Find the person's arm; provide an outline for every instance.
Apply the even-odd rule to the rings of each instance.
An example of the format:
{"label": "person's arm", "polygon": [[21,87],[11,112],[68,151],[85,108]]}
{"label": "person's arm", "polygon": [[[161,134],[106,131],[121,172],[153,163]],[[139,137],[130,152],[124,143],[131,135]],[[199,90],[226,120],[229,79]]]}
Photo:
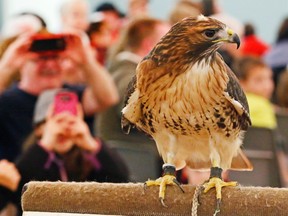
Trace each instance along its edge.
{"label": "person's arm", "polygon": [[97,62],[94,57],[91,47],[83,45],[79,37],[74,35],[67,38],[67,46],[66,55],[73,61],[82,69],[88,84],[88,86],[83,95],[82,103],[85,115],[90,115],[105,109],[117,103],[119,99],[118,93],[116,87],[112,78],[108,71]]}
{"label": "person's arm", "polygon": [[[21,192],[23,187],[25,183],[29,182],[31,180],[47,180],[47,178],[37,178],[43,176],[44,166],[48,159],[48,154],[39,144],[35,144],[25,151],[15,163],[15,165],[9,162],[8,161],[9,165],[3,160],[0,161],[0,172],[3,172],[0,178],[3,178],[4,174],[6,180],[2,179],[0,185],[0,212],[10,201],[16,205],[20,208],[21,198]],[[7,184],[8,175],[11,183]]]}
{"label": "person's arm", "polygon": [[97,139],[95,139],[91,133],[87,124],[83,119],[83,113],[82,106],[79,104],[77,108],[77,116],[72,116],[70,115],[65,118],[70,119],[70,122],[74,122],[71,125],[70,131],[71,135],[71,139],[72,139],[74,144],[80,148],[89,152],[95,154],[99,152],[101,148],[101,142]]}
{"label": "person's arm", "polygon": [[14,164],[4,159],[2,160],[0,160],[0,185],[1,185],[12,191],[16,191],[17,188],[20,180],[21,178],[20,174]]}
{"label": "person's arm", "polygon": [[9,45],[7,49],[4,53],[0,61],[0,94],[6,89],[13,79],[17,74],[22,65],[29,57],[30,56],[34,54],[27,52],[31,44],[31,35],[29,34],[25,34],[23,35],[22,35]]}
{"label": "person's arm", "polygon": [[14,199],[15,191],[18,189],[21,176],[14,164],[14,163],[8,161],[4,159],[0,161],[0,211],[9,203],[7,202],[12,202]]}

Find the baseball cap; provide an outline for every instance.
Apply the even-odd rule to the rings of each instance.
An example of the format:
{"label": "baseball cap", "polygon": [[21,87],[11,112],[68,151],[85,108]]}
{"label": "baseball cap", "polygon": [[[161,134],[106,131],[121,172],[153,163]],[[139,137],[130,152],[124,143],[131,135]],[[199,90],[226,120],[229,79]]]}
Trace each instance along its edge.
{"label": "baseball cap", "polygon": [[123,13],[115,7],[112,3],[106,2],[101,4],[97,7],[96,6],[95,12],[105,12],[112,11],[118,14],[119,17],[123,17],[126,15]]}
{"label": "baseball cap", "polygon": [[56,89],[46,90],[39,95],[34,109],[33,121],[33,125],[36,126],[44,122],[46,118],[49,106],[53,103],[55,95],[59,92],[62,91],[66,90],[64,89],[58,88]]}

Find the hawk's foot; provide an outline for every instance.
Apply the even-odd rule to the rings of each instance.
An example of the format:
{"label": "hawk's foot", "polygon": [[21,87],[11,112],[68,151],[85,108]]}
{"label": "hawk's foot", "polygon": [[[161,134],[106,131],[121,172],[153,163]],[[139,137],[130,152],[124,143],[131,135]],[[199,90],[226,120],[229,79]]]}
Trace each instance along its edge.
{"label": "hawk's foot", "polygon": [[177,180],[175,175],[176,171],[175,167],[172,165],[163,164],[163,176],[155,180],[149,180],[145,182],[145,187],[148,186],[160,186],[159,191],[159,199],[164,207],[167,207],[164,202],[166,189],[167,185],[177,185],[184,193],[184,191],[180,184]]}
{"label": "hawk's foot", "polygon": [[221,177],[222,171],[222,169],[217,167],[213,167],[211,168],[210,179],[206,182],[204,184],[204,193],[207,193],[210,189],[215,188],[216,192],[216,196],[217,200],[216,208],[214,214],[214,216],[218,213],[220,212],[220,208],[222,196],[221,191],[222,191],[222,187],[231,186],[236,186],[237,184],[238,183],[234,181],[232,182],[224,182]]}

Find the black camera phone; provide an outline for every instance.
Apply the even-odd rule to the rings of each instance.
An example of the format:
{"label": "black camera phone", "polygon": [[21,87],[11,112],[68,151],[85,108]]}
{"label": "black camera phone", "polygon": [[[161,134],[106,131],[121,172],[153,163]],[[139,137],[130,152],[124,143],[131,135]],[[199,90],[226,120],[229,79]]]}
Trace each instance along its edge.
{"label": "black camera phone", "polygon": [[29,50],[29,51],[34,52],[57,52],[64,51],[66,47],[66,44],[64,35],[60,34],[38,34],[33,37],[33,41]]}

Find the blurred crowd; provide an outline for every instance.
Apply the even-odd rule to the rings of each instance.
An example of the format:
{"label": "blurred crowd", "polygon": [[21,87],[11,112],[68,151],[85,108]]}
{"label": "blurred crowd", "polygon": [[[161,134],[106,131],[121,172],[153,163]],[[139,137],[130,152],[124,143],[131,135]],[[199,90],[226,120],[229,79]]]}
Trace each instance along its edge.
{"label": "blurred crowd", "polygon": [[[166,20],[161,20],[149,15],[149,0],[129,0],[126,13],[121,12],[116,6],[109,2],[103,3],[92,9],[86,0],[66,0],[60,8],[62,31],[51,33],[44,19],[38,14],[27,11],[11,16],[3,26],[0,33],[0,190],[0,210],[5,208],[10,202],[15,205],[18,213],[5,212],[9,215],[21,214],[20,198],[23,185],[31,180],[121,182],[133,181],[126,161],[109,143],[119,141],[139,146],[146,145],[154,145],[153,140],[136,130],[132,130],[129,136],[122,134],[120,122],[125,92],[128,84],[134,75],[138,63],[145,57],[172,25],[186,17],[201,14],[219,19],[235,30],[241,38],[241,46],[238,50],[232,45],[225,45],[219,51],[226,62],[236,74],[247,96],[253,126],[274,129],[278,127],[276,117],[278,112],[288,112],[288,68],[288,18],[284,19],[279,28],[277,39],[273,44],[267,44],[259,36],[253,23],[242,23],[220,7],[216,0],[178,0]],[[65,47],[59,50],[37,50],[32,49],[35,38],[54,38],[64,38]],[[59,105],[55,98],[61,93],[74,93],[78,99],[74,104],[76,111],[72,113],[68,109],[55,114],[55,108]],[[197,184],[207,180],[209,173],[198,173],[185,168],[180,174],[181,181],[185,183]],[[162,163],[160,156],[157,164],[160,176]]]}

